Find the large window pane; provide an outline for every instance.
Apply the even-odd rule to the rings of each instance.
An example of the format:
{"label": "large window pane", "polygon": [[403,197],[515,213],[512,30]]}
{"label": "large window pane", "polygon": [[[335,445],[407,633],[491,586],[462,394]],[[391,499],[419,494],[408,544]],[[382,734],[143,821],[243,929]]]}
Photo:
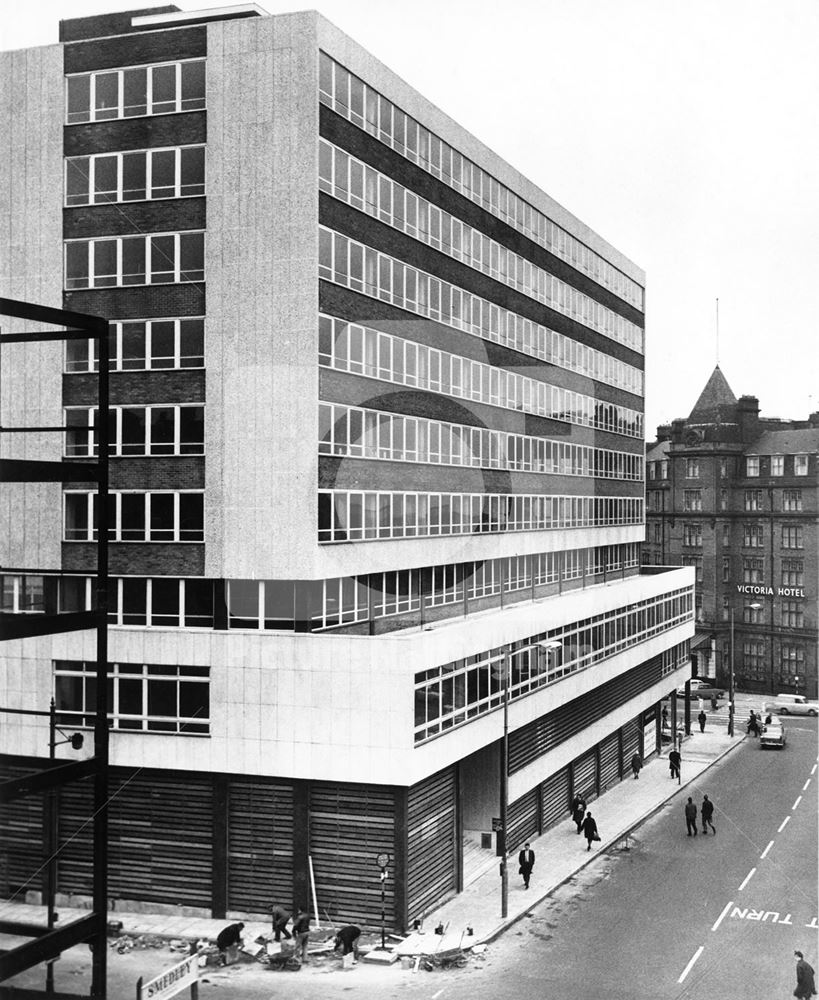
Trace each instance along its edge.
{"label": "large window pane", "polygon": [[89,157],[66,160],[66,205],[70,206],[87,204],[89,200]]}
{"label": "large window pane", "polygon": [[111,119],[118,116],[119,90],[119,80],[117,72],[95,73],[95,120]]}
{"label": "large window pane", "polygon": [[200,319],[180,321],[180,361],[181,367],[201,367],[204,363],[204,321]]}
{"label": "large window pane", "polygon": [[190,494],[182,493],[180,497],[180,541],[203,541],[203,494]]}
{"label": "large window pane", "polygon": [[184,62],[181,66],[181,97],[180,110],[187,111],[205,108],[205,64],[203,60]]}
{"label": "large window pane", "polygon": [[141,152],[123,154],[122,179],[122,196],[124,201],[143,200],[147,197],[146,186],[146,154]]}
{"label": "large window pane", "polygon": [[123,86],[124,93],[123,100],[123,113],[125,117],[145,115],[147,111],[147,68],[141,67],[125,70],[123,75],[124,79]]}
{"label": "large window pane", "polygon": [[151,198],[169,198],[175,195],[176,154],[174,150],[164,150],[151,153]]}
{"label": "large window pane", "polygon": [[204,412],[203,407],[181,407],[180,412],[180,454],[202,454],[204,439]]}
{"label": "large window pane", "polygon": [[94,203],[113,202],[117,200],[118,174],[118,157],[113,156],[99,156],[94,159]]}
{"label": "large window pane", "polygon": [[123,493],[120,499],[121,506],[120,537],[122,541],[145,541],[145,494],[139,493]]}
{"label": "large window pane", "polygon": [[181,163],[181,185],[180,192],[181,196],[190,195],[203,195],[205,191],[204,179],[205,169],[205,151],[203,147],[181,149],[180,153]]}
{"label": "large window pane", "polygon": [[204,235],[200,233],[183,233],[180,237],[180,281],[204,281]]}
{"label": "large window pane", "polygon": [[67,123],[87,122],[90,118],[90,76],[78,76],[67,78]]}
{"label": "large window pane", "polygon": [[152,583],[151,614],[151,621],[153,625],[166,625],[177,626],[179,622],[179,592],[180,582],[176,579],[153,578]]}
{"label": "large window pane", "polygon": [[67,290],[89,287],[89,244],[85,242],[66,243],[66,279],[65,284]]}
{"label": "large window pane", "polygon": [[70,494],[65,494],[65,529],[64,536],[66,540],[87,540],[89,533],[88,506],[88,494]]}
{"label": "large window pane", "polygon": [[153,114],[172,112],[176,110],[176,65],[169,65],[152,68],[152,105],[151,110]]}
{"label": "large window pane", "polygon": [[126,370],[142,369],[146,367],[146,326],[144,322],[122,323],[122,368]]}
{"label": "large window pane", "polygon": [[150,541],[174,541],[174,495],[155,493],[149,496],[150,510]]}
{"label": "large window pane", "polygon": [[146,451],[145,436],[145,410],[142,406],[138,408],[123,408],[121,412],[121,455],[144,455]]}
{"label": "large window pane", "polygon": [[170,407],[153,407],[149,409],[150,417],[151,455],[174,454],[174,409]]}
{"label": "large window pane", "polygon": [[175,278],[175,241],[173,236],[155,236],[150,238],[151,258],[151,283],[166,283],[173,282]]}
{"label": "large window pane", "polygon": [[122,588],[122,619],[124,625],[143,625],[147,624],[146,613],[146,580],[123,578],[121,582]]}
{"label": "large window pane", "polygon": [[135,237],[122,239],[122,285],[146,284],[145,264],[145,241],[143,237]]}
{"label": "large window pane", "polygon": [[151,325],[151,368],[155,369],[166,368],[173,368],[175,364],[175,333],[173,321],[154,321]]}

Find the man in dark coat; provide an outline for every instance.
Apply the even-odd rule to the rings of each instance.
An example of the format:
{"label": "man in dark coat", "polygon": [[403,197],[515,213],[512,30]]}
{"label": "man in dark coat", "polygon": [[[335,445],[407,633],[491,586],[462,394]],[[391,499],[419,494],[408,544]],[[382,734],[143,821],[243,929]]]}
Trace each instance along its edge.
{"label": "man in dark coat", "polygon": [[797,985],[793,995],[800,1000],[810,1000],[817,992],[815,987],[814,970],[805,960],[801,951],[795,951],[794,954],[797,959],[796,967]]}
{"label": "man in dark coat", "polygon": [[221,965],[227,965],[227,953],[228,949],[241,944],[242,940],[241,932],[244,928],[244,924],[240,922],[226,926],[218,935],[216,941]]}
{"label": "man in dark coat", "polygon": [[287,929],[287,923],[289,922],[291,914],[287,909],[279,904],[275,904],[271,909],[272,925],[272,929],[274,933],[274,940],[279,943],[282,934],[287,941],[292,936]]}
{"label": "man in dark coat", "polygon": [[687,830],[687,836],[697,835],[697,808],[691,797],[688,797],[687,803],[685,807],[685,815]]}
{"label": "man in dark coat", "polygon": [[590,811],[587,811],[582,824],[583,833],[587,841],[587,850],[591,850],[591,844],[595,839],[599,839],[598,837],[596,821],[594,820]]}
{"label": "man in dark coat", "polygon": [[341,947],[343,957],[353,951],[355,961],[359,959],[358,941],[361,934],[361,928],[355,925],[346,925],[337,932],[334,942],[334,951]]}
{"label": "man in dark coat", "polygon": [[635,752],[632,757],[631,762],[631,766],[635,780],[639,778],[639,773],[641,769],[642,765],[642,761],[639,753]]}
{"label": "man in dark coat", "polygon": [[307,962],[309,936],[311,919],[308,913],[304,910],[300,910],[294,921],[293,928],[293,935],[296,947],[295,956],[303,963]]}
{"label": "man in dark coat", "polygon": [[535,860],[535,853],[531,850],[528,841],[519,853],[519,873],[523,876],[524,888],[528,889],[531,875]]}
{"label": "man in dark coat", "polygon": [[672,779],[680,777],[681,753],[675,748],[670,751],[668,759],[669,763],[670,775]]}
{"label": "man in dark coat", "polygon": [[706,713],[701,709],[697,717],[699,724],[701,733],[705,733],[704,732],[707,719]]}
{"label": "man in dark coat", "polygon": [[707,828],[709,825],[714,835],[716,831],[712,821],[714,807],[713,803],[709,798],[705,793],[701,807],[702,833],[707,836]]}
{"label": "man in dark coat", "polygon": [[580,835],[582,829],[582,825],[586,809],[586,802],[580,795],[576,795],[572,802],[572,819],[575,823],[577,828],[577,834]]}

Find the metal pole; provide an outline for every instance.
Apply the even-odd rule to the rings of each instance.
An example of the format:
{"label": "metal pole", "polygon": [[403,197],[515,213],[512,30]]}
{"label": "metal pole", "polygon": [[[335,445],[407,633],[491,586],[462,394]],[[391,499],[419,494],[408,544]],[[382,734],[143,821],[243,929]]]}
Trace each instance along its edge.
{"label": "metal pole", "polygon": [[502,683],[503,697],[503,735],[501,747],[500,776],[500,835],[502,839],[502,847],[500,867],[501,871],[501,917],[506,919],[508,911],[508,882],[507,849],[508,777],[508,719],[509,697],[509,650],[505,647],[503,662],[503,679]]}
{"label": "metal pole", "polygon": [[386,869],[382,869],[381,874],[381,950],[386,951],[385,936],[385,893]]}
{"label": "metal pole", "polygon": [[735,665],[734,654],[734,610],[731,606],[730,613],[730,662],[729,685],[729,702],[728,733],[729,737],[734,737],[734,669]]}
{"label": "metal pole", "polygon": [[[57,814],[56,789],[52,787],[49,791],[47,797],[47,889],[46,896],[47,918],[47,926],[49,931],[53,930],[55,923],[54,905],[56,889]],[[49,759],[53,760],[55,756],[56,742],[56,705],[53,696],[50,703],[49,720]],[[46,993],[54,993],[54,964],[53,960],[46,963]]]}

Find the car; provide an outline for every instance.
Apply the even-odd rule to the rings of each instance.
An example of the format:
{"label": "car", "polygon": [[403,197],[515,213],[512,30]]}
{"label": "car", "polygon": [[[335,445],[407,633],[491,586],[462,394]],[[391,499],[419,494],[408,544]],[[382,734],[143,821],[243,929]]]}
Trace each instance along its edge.
{"label": "car", "polygon": [[[725,697],[725,691],[705,679],[699,678],[692,678],[690,682],[690,698],[697,698],[707,700],[714,698],[719,699]],[[677,689],[677,697],[685,698],[685,687],[682,686]]]}
{"label": "car", "polygon": [[781,721],[777,719],[772,721],[763,727],[759,738],[760,742],[760,747],[764,749],[769,747],[782,748],[786,745],[786,734],[785,729]]}
{"label": "car", "polygon": [[787,694],[778,694],[774,702],[768,704],[768,708],[771,709],[781,715],[806,715],[814,717],[819,716],[819,703],[810,701],[806,697],[797,695]]}

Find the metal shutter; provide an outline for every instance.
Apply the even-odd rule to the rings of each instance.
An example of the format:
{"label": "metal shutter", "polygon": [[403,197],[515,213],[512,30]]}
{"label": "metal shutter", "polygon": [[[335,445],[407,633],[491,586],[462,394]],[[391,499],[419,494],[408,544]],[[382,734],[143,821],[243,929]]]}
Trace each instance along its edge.
{"label": "metal shutter", "polygon": [[541,805],[542,817],[541,821],[543,830],[569,817],[570,795],[570,776],[568,767],[565,767],[541,783]]}
{"label": "metal shutter", "polygon": [[610,787],[619,781],[620,777],[619,740],[619,731],[616,731],[600,742],[600,786],[602,791]]}
{"label": "metal shutter", "polygon": [[275,901],[289,907],[293,900],[293,792],[291,787],[239,779],[231,781],[228,787],[228,809],[227,892],[229,909],[265,913]]}
{"label": "metal shutter", "polygon": [[507,851],[511,853],[518,850],[526,841],[538,834],[539,790],[538,785],[509,806],[507,819],[509,832],[507,840]]}
{"label": "metal shutter", "polygon": [[573,788],[574,794],[580,794],[588,803],[596,797],[597,791],[597,771],[596,748],[593,748],[573,761]]}
{"label": "metal shutter", "polygon": [[423,916],[444,900],[451,897],[456,892],[456,839],[457,835],[456,814],[456,780],[454,767],[449,767],[409,788],[407,806],[407,843],[406,876],[407,912],[410,921]]}
{"label": "metal shutter", "polygon": [[638,720],[634,719],[628,722],[622,727],[623,741],[623,773],[625,773],[630,766],[630,762],[632,757],[635,752],[639,752],[639,725]]}

